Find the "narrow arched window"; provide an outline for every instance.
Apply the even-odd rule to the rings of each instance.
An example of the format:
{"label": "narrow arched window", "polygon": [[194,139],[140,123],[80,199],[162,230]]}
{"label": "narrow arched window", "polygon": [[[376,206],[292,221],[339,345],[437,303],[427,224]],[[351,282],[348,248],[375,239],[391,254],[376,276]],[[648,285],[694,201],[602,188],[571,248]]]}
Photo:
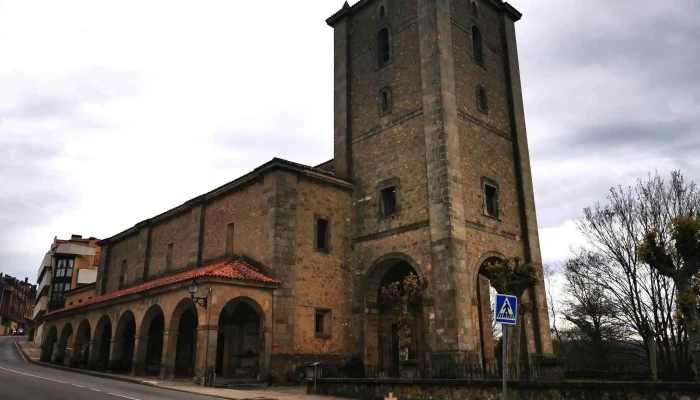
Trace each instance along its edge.
{"label": "narrow arched window", "polygon": [[488,112],[488,99],[486,90],[482,85],[478,85],[477,88],[477,105],[479,110],[483,112]]}
{"label": "narrow arched window", "polygon": [[380,5],[379,12],[379,17],[382,18],[385,16],[385,8],[383,4],[381,7]]}
{"label": "narrow arched window", "polygon": [[379,65],[381,66],[389,62],[390,58],[390,49],[389,32],[387,28],[384,28],[379,31],[377,38],[377,52]]}
{"label": "narrow arched window", "polygon": [[484,65],[483,42],[482,36],[480,31],[477,26],[472,26],[472,36],[473,56],[476,63],[482,66]]}
{"label": "narrow arched window", "polygon": [[380,91],[380,115],[383,115],[387,113],[391,112],[392,104],[391,88],[387,87]]}
{"label": "narrow arched window", "polygon": [[470,5],[470,10],[472,14],[476,17],[479,17],[479,12],[477,3],[474,1],[472,1]]}

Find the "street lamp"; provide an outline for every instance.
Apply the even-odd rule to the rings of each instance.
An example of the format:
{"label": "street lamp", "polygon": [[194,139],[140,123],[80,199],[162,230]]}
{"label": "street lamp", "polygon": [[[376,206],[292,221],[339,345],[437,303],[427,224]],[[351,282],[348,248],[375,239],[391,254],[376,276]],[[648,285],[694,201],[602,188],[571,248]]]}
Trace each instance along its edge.
{"label": "street lamp", "polygon": [[[195,303],[201,306],[206,309],[207,307],[208,300],[208,296],[204,297],[195,297],[195,295],[198,289],[198,284],[196,280],[194,280],[190,283],[189,288],[189,292],[194,303]],[[211,287],[207,287],[208,294],[212,292]]]}

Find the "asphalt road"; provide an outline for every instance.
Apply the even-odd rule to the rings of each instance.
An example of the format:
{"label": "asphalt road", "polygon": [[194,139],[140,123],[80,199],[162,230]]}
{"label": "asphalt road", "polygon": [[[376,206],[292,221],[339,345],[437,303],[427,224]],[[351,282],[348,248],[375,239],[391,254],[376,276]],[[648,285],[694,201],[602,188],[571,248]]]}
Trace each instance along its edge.
{"label": "asphalt road", "polygon": [[0,337],[0,399],[9,400],[119,400],[124,398],[134,400],[174,399],[203,400],[211,400],[215,398],[132,383],[96,377],[40,366],[24,361],[14,343],[25,338],[18,337]]}

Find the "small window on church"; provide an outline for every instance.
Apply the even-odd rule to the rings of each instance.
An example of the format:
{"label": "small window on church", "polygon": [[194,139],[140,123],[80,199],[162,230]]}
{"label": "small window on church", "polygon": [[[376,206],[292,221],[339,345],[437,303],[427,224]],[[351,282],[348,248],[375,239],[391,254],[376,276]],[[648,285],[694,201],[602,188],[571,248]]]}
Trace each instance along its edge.
{"label": "small window on church", "polygon": [[391,112],[392,106],[392,96],[391,89],[387,87],[380,91],[380,116]]}
{"label": "small window on church", "polygon": [[377,52],[379,67],[383,66],[389,62],[391,57],[390,49],[390,45],[389,30],[386,28],[384,28],[379,31],[377,38]]}
{"label": "small window on church", "polygon": [[329,244],[330,240],[330,234],[329,223],[328,219],[318,217],[316,218],[315,235],[315,247],[316,251],[323,252],[328,252],[330,248]]}
{"label": "small window on church", "polygon": [[479,17],[479,13],[478,4],[475,2],[477,1],[472,1],[470,5],[470,9],[472,14],[476,17],[478,18]]}
{"label": "small window on church", "polygon": [[498,218],[499,214],[498,189],[496,185],[491,183],[484,183],[484,208],[485,214],[491,217]]}
{"label": "small window on church", "polygon": [[226,235],[226,246],[225,251],[227,256],[232,256],[234,253],[234,232],[235,224],[230,222],[227,226]]}
{"label": "small window on church", "polygon": [[480,66],[484,66],[483,40],[481,33],[477,26],[473,26],[471,32],[472,30],[472,37],[473,57],[475,62]]}
{"label": "small window on church", "polygon": [[385,17],[385,6],[383,5],[381,5],[379,9],[379,17],[381,18]]}
{"label": "small window on church", "polygon": [[398,212],[398,201],[397,190],[396,186],[391,186],[381,190],[380,194],[381,198],[381,214],[384,216],[390,216]]}
{"label": "small window on church", "polygon": [[121,269],[119,279],[119,289],[121,289],[124,287],[126,278],[127,263],[126,260],[123,260],[121,265]]}
{"label": "small window on church", "polygon": [[488,113],[489,106],[488,105],[488,99],[486,90],[482,85],[478,85],[477,88],[477,101],[478,109],[483,112]]}
{"label": "small window on church", "polygon": [[331,309],[325,309],[317,308],[315,311],[315,331],[316,337],[325,338],[330,338],[331,330],[330,332],[331,324]]}
{"label": "small window on church", "polygon": [[170,269],[172,267],[172,263],[173,251],[174,243],[170,243],[167,245],[166,260],[166,269]]}

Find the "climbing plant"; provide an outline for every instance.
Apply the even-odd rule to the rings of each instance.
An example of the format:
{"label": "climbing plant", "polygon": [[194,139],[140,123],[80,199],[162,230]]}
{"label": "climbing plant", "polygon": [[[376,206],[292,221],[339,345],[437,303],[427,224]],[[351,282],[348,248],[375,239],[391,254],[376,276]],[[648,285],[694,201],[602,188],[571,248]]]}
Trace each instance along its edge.
{"label": "climbing plant", "polygon": [[420,302],[427,289],[427,281],[421,281],[415,274],[411,273],[401,281],[395,281],[381,289],[381,294],[382,304],[390,307],[394,313],[397,319],[397,333],[399,344],[399,352],[405,361],[408,357],[408,348],[411,344],[412,330],[414,323],[414,318],[410,308]]}

